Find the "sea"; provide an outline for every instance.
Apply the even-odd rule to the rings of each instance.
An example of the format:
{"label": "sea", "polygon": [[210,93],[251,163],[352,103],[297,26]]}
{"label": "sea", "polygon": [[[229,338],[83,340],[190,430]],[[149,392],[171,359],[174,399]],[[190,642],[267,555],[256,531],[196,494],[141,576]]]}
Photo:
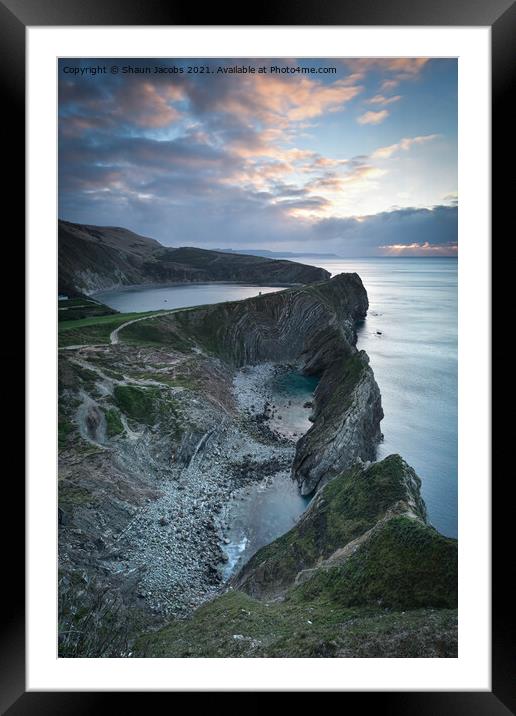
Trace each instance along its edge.
{"label": "sea", "polygon": [[[358,326],[358,348],[366,351],[381,392],[384,418],[381,424],[383,439],[378,447],[377,459],[397,452],[415,469],[422,481],[422,494],[427,506],[429,521],[446,536],[457,537],[457,259],[440,257],[418,258],[399,257],[352,259],[320,259],[299,256],[296,261],[325,268],[333,276],[343,272],[355,272],[359,274],[368,293],[369,309],[366,319]],[[236,500],[226,548],[230,571],[247,559],[258,549],[291,528],[308,504],[287,478],[281,477],[247,491],[244,499]],[[239,299],[279,290],[278,287],[225,284],[218,283],[114,290],[95,294],[97,299],[120,311],[133,312],[201,305]],[[282,411],[282,428],[285,434],[299,434],[310,427],[303,404],[312,397],[314,386],[299,376],[284,377],[277,385],[277,399],[290,407]]]}
{"label": "sea", "polygon": [[277,287],[227,283],[196,283],[196,284],[163,286],[129,287],[98,292],[92,297],[120,312],[139,312],[171,309],[205,305],[227,301],[240,300],[261,294],[282,290]]}
{"label": "sea", "polygon": [[457,493],[458,413],[457,362],[458,311],[457,285],[458,258],[430,257],[389,257],[326,261],[318,264],[335,275],[342,272],[355,272],[359,274],[368,293],[369,309],[366,320],[359,326],[357,346],[368,353],[373,371],[381,392],[384,415],[381,426],[384,438],[378,448],[377,459],[398,452],[415,470],[422,480],[422,494],[427,506],[429,521],[443,534],[456,538],[458,516]]}

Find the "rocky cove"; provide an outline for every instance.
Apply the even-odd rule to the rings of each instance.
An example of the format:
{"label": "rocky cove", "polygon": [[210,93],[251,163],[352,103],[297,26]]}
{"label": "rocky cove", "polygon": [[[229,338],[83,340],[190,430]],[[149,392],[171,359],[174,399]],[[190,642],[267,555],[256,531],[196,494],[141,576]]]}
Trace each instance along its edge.
{"label": "rocky cove", "polygon": [[[97,348],[79,350],[79,356],[69,359],[73,369],[79,368],[82,379],[92,370],[94,383],[81,391],[73,419],[84,442],[82,456],[63,454],[60,474],[66,481],[61,487],[60,514],[64,534],[72,518],[76,526],[74,533],[83,544],[80,553],[91,566],[99,566],[103,579],[109,583],[122,579],[136,588],[127,599],[155,614],[185,615],[216,591],[223,581],[229,559],[224,550],[230,541],[225,532],[230,528],[233,505],[241,502],[246,489],[251,491],[272,477],[283,476],[288,472],[294,453],[293,445],[267,431],[261,414],[248,409],[241,418],[249,427],[238,425],[231,414],[231,382],[227,384],[229,409],[223,410],[191,396],[190,390],[181,385],[171,386],[170,376],[160,374],[148,379],[136,378],[126,372],[127,351],[121,350],[116,369],[125,371],[115,378],[112,365],[106,369],[106,352]],[[145,400],[163,400],[161,418],[172,432],[160,435],[163,424],[156,430],[135,414],[147,409]],[[86,555],[83,540],[90,533],[96,548]],[[117,412],[116,406],[127,403],[129,416]],[[186,418],[189,426],[184,432],[176,426]],[[120,417],[113,436],[113,415]],[[122,481],[130,494],[120,495]],[[99,476],[114,482],[97,483]],[[78,554],[70,550],[67,555],[73,560]]]}
{"label": "rocky cove", "polygon": [[[399,458],[384,465],[372,479],[370,495],[363,479],[374,460],[382,416],[380,393],[366,354],[356,349],[356,322],[366,315],[368,304],[365,290],[357,274],[341,274],[333,279],[254,298],[153,317],[124,326],[116,344],[87,345],[60,352],[59,395],[60,648],[63,655],[223,655],[238,656],[297,655],[298,646],[295,628],[283,653],[271,653],[270,637],[248,637],[227,617],[228,643],[204,642],[195,623],[204,610],[215,609],[209,623],[216,626],[219,605],[238,615],[252,612],[246,599],[271,599],[278,604],[310,600],[309,610],[318,610],[320,594],[349,576],[350,558],[367,551],[385,553],[385,543],[402,552],[415,540],[429,545],[435,570],[434,548],[448,559],[453,547],[428,526],[416,476]],[[453,608],[453,597],[432,594],[423,600],[384,599],[376,592],[366,599],[350,581],[346,608],[387,604],[387,608]],[[440,636],[453,632],[453,616],[419,614],[410,628],[437,620]],[[437,581],[442,592],[453,590],[453,575]],[[343,479],[346,493],[327,497]],[[88,637],[70,638],[69,633],[85,634],[84,619],[90,626]],[[185,637],[169,630],[194,630]]]}

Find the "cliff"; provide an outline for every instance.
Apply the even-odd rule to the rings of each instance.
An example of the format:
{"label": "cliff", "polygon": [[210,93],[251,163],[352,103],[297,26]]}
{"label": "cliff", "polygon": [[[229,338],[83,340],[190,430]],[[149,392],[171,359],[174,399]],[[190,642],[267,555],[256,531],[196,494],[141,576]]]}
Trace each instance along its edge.
{"label": "cliff", "polygon": [[125,340],[146,341],[157,345],[186,346],[202,346],[207,352],[222,357],[236,367],[267,361],[298,363],[304,373],[318,375],[320,379],[315,395],[312,427],[297,444],[292,476],[299,482],[302,494],[311,494],[323,482],[350,466],[357,460],[372,460],[381,435],[380,422],[383,417],[380,392],[366,354],[356,349],[356,322],[365,317],[368,306],[367,295],[358,274],[341,274],[328,281],[236,302],[230,302],[182,312],[132,324],[124,330]]}
{"label": "cliff", "polygon": [[312,417],[313,425],[298,441],[292,471],[303,495],[309,495],[320,485],[352,465],[358,459],[369,461],[375,459],[377,445],[381,439],[380,422],[383,417],[380,392],[369,364],[369,358],[363,350],[347,358],[339,357],[329,363],[315,391]]}
{"label": "cliff", "polygon": [[258,552],[232,581],[228,592],[202,607],[186,622],[173,622],[163,629],[140,639],[136,646],[138,655],[159,656],[241,656],[409,657],[456,656],[457,640],[456,618],[457,596],[457,541],[441,535],[426,522],[426,510],[420,494],[420,480],[413,470],[396,454],[367,468],[357,466],[334,479],[318,492],[310,507],[295,528]]}
{"label": "cliff", "polygon": [[[65,656],[125,656],[130,648],[135,656],[200,657],[404,657],[456,657],[456,542],[443,537],[427,524],[418,475],[397,455],[372,465],[382,414],[380,395],[366,354],[356,348],[355,324],[365,316],[368,306],[366,291],[357,274],[343,274],[333,279],[240,301],[131,318],[118,315],[92,318],[59,355],[59,463],[60,655]],[[256,552],[229,584],[225,580],[228,508],[243,489],[282,473],[286,480],[290,470],[304,493],[316,491],[310,506],[293,529]],[[312,428],[296,443],[273,434],[265,407],[240,402],[238,376],[266,373],[275,366],[250,367],[263,362],[319,377],[312,408]],[[118,342],[110,342],[111,331],[117,330]]]}
{"label": "cliff", "polygon": [[[293,586],[317,578],[319,583],[325,580],[320,570],[341,569],[355,553],[369,559],[371,545],[382,539],[389,521],[403,517],[408,545],[412,535],[427,534],[433,539],[446,543],[446,539],[426,524],[426,509],[420,494],[420,478],[397,454],[387,458],[366,468],[358,464],[333,479],[318,492],[295,528],[256,553],[233,580],[231,584],[255,597],[274,596]],[[394,539],[399,537],[398,521],[388,528],[393,531]],[[410,581],[421,582],[409,576],[405,577]],[[400,547],[396,552],[401,564]],[[395,564],[389,564],[388,569],[395,568]],[[431,565],[422,566],[423,572]],[[422,565],[413,564],[418,570]]]}
{"label": "cliff", "polygon": [[305,284],[329,278],[329,273],[323,269],[285,260],[277,260],[261,257],[234,254],[189,247],[169,248],[150,238],[144,237],[122,228],[81,225],[59,220],[58,232],[59,292],[67,294],[86,293],[128,285],[226,281],[273,285]]}

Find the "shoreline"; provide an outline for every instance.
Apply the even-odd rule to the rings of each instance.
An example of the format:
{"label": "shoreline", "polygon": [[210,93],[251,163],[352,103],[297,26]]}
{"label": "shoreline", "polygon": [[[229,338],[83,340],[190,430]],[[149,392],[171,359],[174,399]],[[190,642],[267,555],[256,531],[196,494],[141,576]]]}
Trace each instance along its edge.
{"label": "shoreline", "polygon": [[[172,288],[184,286],[196,286],[223,285],[257,287],[261,286],[264,287],[264,282],[253,282],[231,281],[226,280],[224,281],[187,281],[159,284],[155,283],[135,284],[115,286],[110,288],[96,289],[93,291],[84,292],[84,295],[91,297],[97,296],[100,294],[114,291],[119,292],[129,292],[154,288],[158,289],[163,288]],[[271,288],[286,289],[305,285],[301,283],[286,283],[276,284],[271,282],[266,285]]]}
{"label": "shoreline", "polygon": [[[141,570],[140,592],[142,599],[156,616],[188,617],[202,604],[227,590],[230,578],[250,556],[243,551],[228,573],[231,542],[229,537],[235,510],[254,489],[267,488],[272,480],[282,473],[291,472],[296,442],[273,433],[268,426],[265,408],[268,402],[266,383],[271,373],[286,368],[272,363],[269,370],[263,371],[260,365],[249,385],[250,391],[236,392],[240,370],[234,374],[230,387],[237,406],[236,414],[220,424],[204,415],[206,432],[196,446],[187,464],[174,469],[166,483],[161,486],[161,496],[149,503],[138,522],[138,529],[132,540],[127,534],[125,571]],[[248,401],[240,399],[249,392]],[[167,558],[172,558],[167,570]],[[201,523],[205,527],[199,535]]]}
{"label": "shoreline", "polygon": [[[228,373],[225,379],[235,409],[223,412],[212,403],[200,403],[183,388],[171,388],[174,401],[195,418],[196,432],[187,434],[175,457],[170,462],[168,434],[157,435],[153,430],[134,432],[124,419],[125,435],[109,447],[105,437],[105,426],[100,422],[98,435],[88,435],[88,423],[104,409],[102,398],[85,398],[77,408],[75,420],[82,438],[99,452],[94,470],[111,474],[109,453],[115,450],[114,466],[130,474],[145,472],[151,474],[156,494],[147,497],[144,489],[138,503],[127,509],[127,516],[103,536],[97,560],[113,580],[137,584],[130,602],[158,621],[171,617],[186,619],[202,604],[227,591],[230,578],[250,555],[246,549],[231,565],[232,529],[243,505],[256,490],[265,490],[280,477],[290,476],[295,450],[295,441],[274,433],[269,426],[267,381],[278,371],[293,368],[282,364],[256,365],[256,370],[242,369],[247,373],[245,386],[238,381],[241,370]],[[124,374],[124,363],[119,363],[120,377],[114,378],[97,367],[97,385],[105,396],[111,394],[116,385],[142,385]],[[59,471],[76,471],[75,464],[62,455]],[[72,357],[79,367],[93,369],[87,355]],[[112,349],[110,345],[103,353],[110,354]],[[263,545],[255,545],[254,552]]]}
{"label": "shoreline", "polygon": [[[62,369],[63,386],[83,385],[79,410],[70,393],[71,423],[82,428],[81,437],[97,449],[86,462],[84,447],[62,453],[67,491],[60,494],[74,507],[59,513],[68,541],[63,557],[72,596],[80,569],[86,576],[96,568],[102,581],[92,589],[113,589],[131,617],[133,608],[155,627],[185,623],[201,605],[212,602],[215,612],[227,598],[267,600],[297,588],[297,576],[331,565],[360,539],[369,540],[382,532],[385,521],[379,512],[373,534],[368,511],[343,517],[343,534],[327,533],[324,544],[318,545],[319,524],[308,542],[295,531],[304,529],[309,504],[316,505],[310,513],[325,515],[325,496],[299,507],[292,497],[293,491],[275,488],[291,480],[300,497],[310,497],[340,472],[346,485],[350,465],[359,464],[359,470],[374,469],[382,411],[379,393],[366,353],[356,348],[356,323],[365,315],[368,302],[358,275],[337,276],[315,292],[307,289],[272,293],[273,299],[264,303],[251,299],[247,309],[238,303],[205,308],[198,321],[187,317],[177,334],[179,340],[192,337],[197,350],[177,349],[166,332],[155,345],[124,344],[73,355]],[[411,468],[392,475],[385,460],[387,475],[405,488],[408,506],[398,500],[392,507],[411,518],[413,501],[418,505],[420,480]],[[309,436],[279,435],[274,418],[292,431],[300,407],[311,410]],[[302,385],[294,376],[302,366],[305,376],[318,380],[314,401],[307,399]],[[164,288],[190,285],[237,284],[228,281],[149,284]],[[226,331],[219,343],[210,342],[213,325]],[[337,320],[340,328],[330,343],[326,335]],[[288,372],[295,380],[279,381],[280,391],[273,380]],[[275,499],[276,504],[267,524],[260,522]],[[256,495],[268,491],[264,509]],[[140,283],[120,290],[146,290]],[[361,485],[356,485],[359,507],[362,503]],[[93,547],[86,555],[85,536]],[[426,523],[423,506],[420,511],[421,524]],[[366,499],[376,501],[374,489]],[[279,538],[292,530],[294,537]]]}

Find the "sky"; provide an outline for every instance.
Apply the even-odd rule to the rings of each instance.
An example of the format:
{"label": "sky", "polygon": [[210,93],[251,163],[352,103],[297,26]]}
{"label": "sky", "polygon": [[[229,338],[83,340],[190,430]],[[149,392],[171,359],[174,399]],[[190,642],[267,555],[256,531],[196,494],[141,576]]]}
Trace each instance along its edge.
{"label": "sky", "polygon": [[333,253],[345,257],[382,256],[457,256],[457,61],[453,59],[397,58],[307,59],[140,59],[59,60],[59,217],[79,223],[124,227],[169,246],[177,246]]}

